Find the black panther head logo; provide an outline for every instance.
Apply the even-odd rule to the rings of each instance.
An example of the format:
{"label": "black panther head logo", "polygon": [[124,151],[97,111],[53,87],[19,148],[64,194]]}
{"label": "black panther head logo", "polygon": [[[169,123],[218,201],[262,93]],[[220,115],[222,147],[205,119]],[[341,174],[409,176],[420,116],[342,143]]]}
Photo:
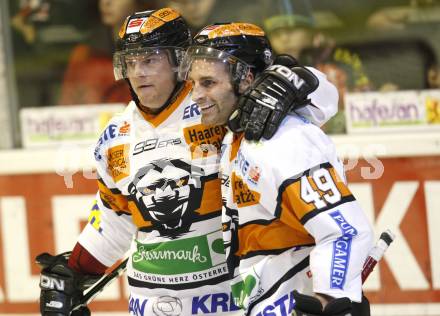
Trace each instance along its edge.
{"label": "black panther head logo", "polygon": [[176,238],[181,235],[188,232],[195,214],[194,210],[198,209],[200,206],[203,185],[201,177],[204,176],[204,171],[201,167],[194,166],[178,159],[160,159],[153,162],[140,169],[136,174],[134,179],[128,188],[130,195],[130,199],[134,201],[141,213],[144,220],[153,222],[153,228],[157,229],[161,235],[172,238]]}

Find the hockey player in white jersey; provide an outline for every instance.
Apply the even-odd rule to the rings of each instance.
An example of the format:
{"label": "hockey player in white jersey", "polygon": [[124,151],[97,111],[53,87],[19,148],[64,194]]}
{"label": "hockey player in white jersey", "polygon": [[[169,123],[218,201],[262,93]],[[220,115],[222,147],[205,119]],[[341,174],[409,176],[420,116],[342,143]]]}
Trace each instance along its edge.
{"label": "hockey player in white jersey", "polygon": [[[361,277],[362,266],[372,245],[372,230],[362,210],[347,186],[341,161],[336,157],[334,144],[317,126],[310,124],[309,113],[302,106],[324,104],[337,93],[333,86],[323,87],[326,82],[323,74],[313,69],[292,64],[293,68],[276,64],[266,69],[254,80],[255,76],[263,67],[270,46],[262,30],[253,25],[238,23],[207,26],[194,39],[195,44],[188,50],[181,67],[181,75],[193,83],[193,98],[202,110],[202,121],[211,124],[228,124],[231,130],[223,140],[220,172],[222,179],[223,219],[223,233],[229,269],[233,277],[232,288],[235,303],[243,308],[246,314],[258,316],[289,315],[294,311],[298,315],[369,315],[368,301],[362,300]],[[247,138],[260,135],[260,131],[252,132],[258,125],[248,113],[256,105],[261,106],[259,116],[287,101],[291,101],[299,113],[286,116],[275,136],[271,140],[249,141],[244,139],[251,126],[251,134]],[[245,126],[248,130],[242,133]]]}
{"label": "hockey player in white jersey", "polygon": [[[98,192],[89,217],[89,223],[82,232],[67,264],[61,256],[40,255],[36,260],[43,266],[42,277],[65,281],[67,287],[63,291],[47,282],[41,282],[40,308],[43,315],[68,315],[81,296],[83,280],[101,274],[129,251],[130,259],[127,265],[127,272],[130,295],[128,308],[131,315],[201,315],[205,313],[232,315],[239,310],[231,299],[221,231],[221,199],[217,152],[203,153],[203,146],[209,144],[219,148],[226,128],[201,124],[199,108],[191,99],[191,84],[177,79],[178,63],[191,40],[190,30],[180,15],[172,9],[164,9],[137,13],[128,17],[121,28],[114,56],[115,79],[125,79],[130,86],[133,98],[123,113],[112,118],[100,138],[95,150],[95,156],[98,178]],[[88,313],[86,308],[74,314]]]}
{"label": "hockey player in white jersey", "polygon": [[[130,86],[133,98],[123,113],[112,118],[99,140],[95,152],[99,189],[87,224],[67,262],[65,256],[39,255],[36,260],[42,265],[40,308],[43,315],[68,315],[81,298],[83,288],[104,273],[106,269],[129,252],[127,272],[130,293],[129,312],[133,315],[234,315],[242,313],[232,299],[221,228],[221,180],[218,176],[219,150],[227,128],[201,121],[201,110],[191,99],[191,83],[177,79],[177,69],[185,47],[191,42],[188,28],[178,13],[170,9],[137,13],[127,18],[120,31],[114,61],[116,79],[125,79]],[[276,130],[279,115],[275,115],[270,121],[268,137]],[[266,126],[267,116],[260,124],[261,136]],[[76,315],[89,313],[85,307],[75,313]],[[267,66],[273,61],[268,53]]]}

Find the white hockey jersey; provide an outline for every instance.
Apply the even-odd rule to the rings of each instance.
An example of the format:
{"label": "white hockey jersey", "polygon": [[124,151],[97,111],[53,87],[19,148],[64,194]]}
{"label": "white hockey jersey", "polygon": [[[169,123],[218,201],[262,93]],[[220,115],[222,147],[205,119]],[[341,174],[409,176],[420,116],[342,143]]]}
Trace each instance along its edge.
{"label": "white hockey jersey", "polygon": [[[87,225],[79,237],[79,243],[104,265],[111,266],[129,250],[133,237],[134,241],[130,249],[127,273],[131,294],[129,304],[130,315],[197,315],[210,314],[227,315],[240,309],[232,303],[221,230],[221,205],[220,180],[218,176],[218,151],[226,130],[223,126],[201,126],[199,108],[190,99],[191,86],[187,83],[174,102],[157,116],[151,117],[141,112],[132,101],[122,114],[112,118],[102,135],[95,150],[95,156],[99,177],[99,190]],[[165,307],[166,313],[160,313]]]}
{"label": "white hockey jersey", "polygon": [[232,290],[236,304],[243,307],[248,315],[290,315],[295,304],[291,293],[295,289],[305,294],[322,293],[335,297],[347,297],[358,303],[361,299],[361,270],[369,250],[372,246],[372,231],[369,223],[355,198],[347,187],[342,164],[336,156],[334,144],[319,128],[299,116],[288,116],[270,141],[248,142],[240,135],[227,134],[223,143],[220,171],[222,178],[223,215],[223,232],[229,269],[234,275]]}
{"label": "white hockey jersey", "polygon": [[[190,98],[191,85],[185,84],[183,89],[169,106],[156,116],[149,116],[139,110],[132,101],[123,113],[112,118],[99,140],[95,152],[97,166],[99,190],[89,218],[89,222],[79,237],[79,243],[104,265],[109,266],[129,252],[127,273],[130,290],[129,312],[135,315],[239,315],[243,313],[236,305],[232,297],[230,283],[223,243],[221,224],[221,180],[218,175],[219,163],[219,149],[226,131],[226,127],[201,125],[199,108]],[[317,116],[305,113],[319,124],[329,119],[337,110],[337,93],[330,93],[333,87],[323,76],[319,89],[313,95],[325,94],[325,101],[314,107],[310,112],[321,114]]]}

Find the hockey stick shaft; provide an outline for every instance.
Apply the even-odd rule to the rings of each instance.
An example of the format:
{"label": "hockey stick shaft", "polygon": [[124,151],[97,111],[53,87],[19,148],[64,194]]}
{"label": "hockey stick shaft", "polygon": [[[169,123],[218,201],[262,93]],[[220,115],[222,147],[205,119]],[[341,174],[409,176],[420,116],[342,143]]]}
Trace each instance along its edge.
{"label": "hockey stick shaft", "polygon": [[110,272],[91,287],[76,306],[71,310],[73,311],[80,308],[81,306],[85,306],[88,304],[101,292],[111,283],[116,279],[126,270],[126,266],[129,258],[126,258]]}
{"label": "hockey stick shaft", "polygon": [[375,246],[371,249],[369,255],[366,260],[363,266],[362,273],[362,283],[364,283],[373,270],[376,265],[382,258],[385,252],[388,248],[395,238],[395,236],[390,230],[386,230],[381,234],[379,239]]}

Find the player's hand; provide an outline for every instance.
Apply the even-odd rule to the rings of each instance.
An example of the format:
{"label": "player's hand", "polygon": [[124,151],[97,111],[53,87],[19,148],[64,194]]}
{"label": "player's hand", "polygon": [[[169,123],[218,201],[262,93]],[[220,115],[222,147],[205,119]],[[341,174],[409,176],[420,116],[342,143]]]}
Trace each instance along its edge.
{"label": "player's hand", "polygon": [[298,316],[317,316],[321,315],[330,316],[343,316],[352,315],[352,303],[349,298],[345,297],[335,299],[335,298],[328,300],[324,307],[319,299],[313,296],[302,294],[295,290],[293,292],[293,296],[295,300],[295,304],[294,311],[293,315]]}
{"label": "player's hand", "polygon": [[94,282],[96,278],[85,277],[74,271],[67,265],[67,260],[70,253],[65,253],[55,256],[46,253],[42,253],[36,257],[36,261],[42,268],[40,279],[40,309],[41,315],[54,316],[72,315],[76,316],[85,315],[90,315],[90,310],[86,307],[82,307],[71,314],[72,308],[78,304],[83,294],[83,290]]}
{"label": "player's hand", "polygon": [[308,95],[318,88],[319,81],[315,75],[307,69],[298,65],[295,59],[287,55],[281,55],[275,60],[275,64],[269,67],[260,74],[245,93],[240,96],[238,103],[238,109],[232,113],[229,119],[228,124],[231,130],[235,132],[239,132],[244,131],[246,140],[259,140],[262,138],[269,139],[274,135],[287,113],[295,108],[309,104]]}

